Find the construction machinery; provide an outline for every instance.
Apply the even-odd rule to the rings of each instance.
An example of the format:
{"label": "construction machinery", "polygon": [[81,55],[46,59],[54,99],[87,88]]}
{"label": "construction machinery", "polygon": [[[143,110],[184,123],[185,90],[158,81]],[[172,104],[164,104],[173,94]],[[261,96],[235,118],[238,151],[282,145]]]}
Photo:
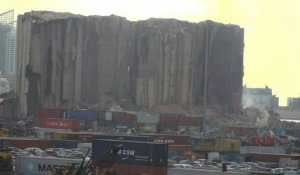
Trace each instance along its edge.
{"label": "construction machinery", "polygon": [[7,149],[1,149],[0,152],[0,175],[7,175],[12,174],[13,170],[13,164],[12,159],[11,150]]}

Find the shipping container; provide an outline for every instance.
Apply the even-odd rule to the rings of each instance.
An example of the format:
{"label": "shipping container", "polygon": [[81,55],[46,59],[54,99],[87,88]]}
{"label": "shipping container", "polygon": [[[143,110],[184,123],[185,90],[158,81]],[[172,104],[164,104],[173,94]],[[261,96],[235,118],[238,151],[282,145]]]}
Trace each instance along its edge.
{"label": "shipping container", "polygon": [[13,137],[15,138],[8,137],[6,138],[2,137],[1,139],[4,147],[15,147],[23,149],[31,147],[35,147],[43,149],[47,148],[51,148],[54,147],[54,141],[52,140],[41,140],[33,138],[23,138]]}
{"label": "shipping container", "polygon": [[63,109],[55,108],[39,108],[36,113],[36,118],[62,118],[63,114]]}
{"label": "shipping container", "polygon": [[205,139],[191,138],[192,146],[193,146],[193,150],[199,152],[206,152],[215,151],[215,139]]}
{"label": "shipping container", "polygon": [[284,147],[272,147],[256,146],[241,146],[240,151],[241,154],[285,154],[287,153],[287,149]]}
{"label": "shipping container", "polygon": [[53,132],[52,135],[54,140],[68,140],[69,138],[69,134],[65,132]]}
{"label": "shipping container", "polygon": [[[111,172],[117,175],[168,175],[168,167],[166,166],[158,166],[140,165],[126,164],[114,163],[111,168]],[[99,166],[94,170],[93,175],[106,175],[107,170],[109,169],[110,165],[101,165],[103,166]]]}
{"label": "shipping container", "polygon": [[82,161],[82,159],[68,159],[64,158],[44,157],[23,156],[17,156],[16,159],[16,164],[15,169],[16,174],[29,175],[52,175],[58,170],[64,169],[67,166],[71,166],[75,168],[79,167]]}
{"label": "shipping container", "polygon": [[141,124],[155,124],[159,123],[160,119],[159,114],[155,113],[139,112],[137,115],[137,122]]}
{"label": "shipping container", "polygon": [[189,142],[189,136],[187,135],[174,135],[158,134],[149,134],[151,135],[144,134],[144,136],[148,136],[152,139],[150,140],[157,143],[166,143],[176,145],[187,145]]}
{"label": "shipping container", "polygon": [[106,111],[105,114],[105,120],[108,121],[112,121],[112,113],[114,113],[110,111]]}
{"label": "shipping container", "polygon": [[179,118],[180,119],[179,115],[171,114],[172,113],[168,114],[169,113],[162,114],[161,112],[160,117],[160,124],[175,125],[179,125],[179,120],[180,122]]}
{"label": "shipping container", "polygon": [[201,121],[200,117],[187,117],[183,116],[185,117],[179,117],[179,125],[194,126],[200,126],[201,123],[199,122]]}
{"label": "shipping container", "polygon": [[117,129],[123,130],[132,129],[134,128],[134,124],[129,122],[115,122],[114,124],[114,128]]}
{"label": "shipping container", "polygon": [[64,112],[64,118],[67,119],[83,120],[86,121],[98,121],[99,117],[99,113],[98,111],[82,110],[67,110],[65,111]]}
{"label": "shipping container", "polygon": [[136,121],[136,115],[134,114],[130,114],[126,112],[113,112],[112,114],[112,118],[114,122],[120,122],[131,123],[135,123]]}
{"label": "shipping container", "polygon": [[216,139],[215,146],[215,151],[222,152],[240,152],[241,142],[240,140],[228,139]]}
{"label": "shipping container", "polygon": [[257,136],[253,137],[252,140],[251,145],[254,146],[269,146],[271,147],[275,145],[275,137],[271,136],[265,136],[263,137]]}
{"label": "shipping container", "polygon": [[54,147],[57,148],[67,148],[65,149],[77,148],[77,145],[78,141],[74,140],[54,140]]}
{"label": "shipping container", "polygon": [[79,142],[86,142],[91,143],[92,141],[92,133],[82,133],[78,132],[80,133],[72,132],[74,133],[69,133],[69,139],[72,140],[77,140]]}
{"label": "shipping container", "polygon": [[138,130],[143,133],[157,133],[157,124],[138,124]]}
{"label": "shipping container", "polygon": [[193,149],[192,145],[169,145],[168,148],[169,151],[185,152],[192,152],[193,150]]}
{"label": "shipping container", "polygon": [[174,155],[179,156],[185,156],[185,157],[189,155],[192,155],[193,153],[193,147],[190,145],[169,145],[168,148],[168,157],[170,158],[174,156]]}
{"label": "shipping container", "polygon": [[256,162],[268,162],[279,163],[280,159],[285,158],[289,158],[295,160],[300,160],[300,156],[299,155],[283,154],[265,154],[261,153],[263,154],[246,154],[246,159],[248,156],[248,160],[249,159]]}
{"label": "shipping container", "polygon": [[66,119],[52,118],[45,118],[44,121],[44,127],[46,128],[63,129],[72,129],[76,130],[79,129],[79,121],[77,120]]}
{"label": "shipping container", "polygon": [[[92,145],[92,159],[96,160],[98,159],[113,148],[113,145],[119,145],[122,147],[118,152],[115,158],[114,158],[114,162],[119,163],[133,164],[154,165],[165,165],[165,167],[168,163],[168,145],[162,143],[140,142],[127,141],[121,140],[123,141],[117,140],[93,140]],[[112,159],[110,159],[105,162],[109,163],[113,161]]]}
{"label": "shipping container", "polygon": [[136,136],[120,135],[93,135],[92,138],[93,140],[100,139],[105,139],[118,140],[133,141],[146,142],[150,142],[151,140],[149,136]]}

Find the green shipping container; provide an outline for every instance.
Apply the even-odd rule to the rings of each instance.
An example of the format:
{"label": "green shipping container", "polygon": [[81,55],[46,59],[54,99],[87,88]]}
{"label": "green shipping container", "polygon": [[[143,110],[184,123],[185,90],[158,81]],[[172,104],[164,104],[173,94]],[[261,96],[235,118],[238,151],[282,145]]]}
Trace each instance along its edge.
{"label": "green shipping container", "polygon": [[222,152],[240,152],[241,142],[240,140],[226,139],[216,139],[215,144],[215,151]]}
{"label": "green shipping container", "polygon": [[194,139],[192,142],[193,147],[193,151],[204,152],[214,152],[215,150],[215,139]]}

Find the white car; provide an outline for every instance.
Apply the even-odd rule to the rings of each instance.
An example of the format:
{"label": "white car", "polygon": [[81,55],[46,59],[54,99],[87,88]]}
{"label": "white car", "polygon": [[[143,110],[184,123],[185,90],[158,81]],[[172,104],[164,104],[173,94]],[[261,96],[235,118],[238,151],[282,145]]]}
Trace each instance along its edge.
{"label": "white car", "polygon": [[24,151],[26,151],[36,154],[43,154],[44,152],[42,149],[34,147],[28,147],[30,148],[25,148]]}
{"label": "white car", "polygon": [[189,164],[181,163],[177,164],[173,164],[174,167],[179,168],[193,168],[193,166]]}

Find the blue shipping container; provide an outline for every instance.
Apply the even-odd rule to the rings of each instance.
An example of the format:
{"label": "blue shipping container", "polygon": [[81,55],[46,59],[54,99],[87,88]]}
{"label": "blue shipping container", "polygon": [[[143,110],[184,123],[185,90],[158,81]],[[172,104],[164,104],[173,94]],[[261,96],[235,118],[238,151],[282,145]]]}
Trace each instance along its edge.
{"label": "blue shipping container", "polygon": [[72,140],[55,140],[54,143],[55,148],[67,148],[65,149],[77,148],[78,141]]}
{"label": "blue shipping container", "polygon": [[[104,155],[109,151],[110,151],[114,144],[115,145],[121,145],[122,147],[118,152],[114,160],[114,162],[119,163],[134,164],[151,165],[157,165],[166,166],[168,162],[168,145],[163,143],[140,142],[127,141],[111,140],[93,140],[92,145],[92,159],[96,160],[100,158]],[[110,160],[104,161],[107,163],[111,163],[113,159],[108,159]]]}
{"label": "blue shipping container", "polygon": [[93,140],[100,139],[105,139],[118,140],[133,141],[145,142],[149,142],[151,141],[150,136],[128,136],[124,135],[126,136],[118,135],[93,135],[92,138]]}
{"label": "blue shipping container", "polygon": [[67,119],[83,120],[92,121],[98,121],[99,116],[99,112],[98,111],[82,110],[67,110],[65,111],[64,112],[64,118]]}

